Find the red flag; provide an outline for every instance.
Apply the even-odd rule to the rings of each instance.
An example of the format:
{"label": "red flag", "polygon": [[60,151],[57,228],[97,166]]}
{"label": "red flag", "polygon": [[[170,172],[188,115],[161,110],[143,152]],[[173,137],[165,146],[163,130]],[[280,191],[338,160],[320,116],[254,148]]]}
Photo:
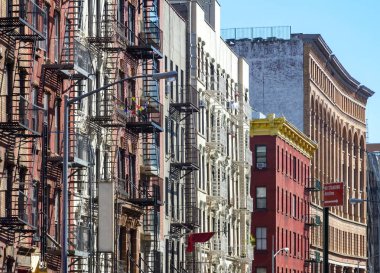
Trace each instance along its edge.
{"label": "red flag", "polygon": [[201,243],[209,241],[212,236],[213,236],[215,232],[208,232],[204,233],[194,233],[189,235],[188,240],[186,252],[192,252],[194,249],[194,244],[199,242]]}

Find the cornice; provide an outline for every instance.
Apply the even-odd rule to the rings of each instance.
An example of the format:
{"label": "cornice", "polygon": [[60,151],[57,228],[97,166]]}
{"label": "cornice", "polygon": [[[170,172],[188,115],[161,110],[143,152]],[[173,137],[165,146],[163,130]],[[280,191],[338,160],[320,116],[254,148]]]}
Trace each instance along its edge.
{"label": "cornice", "polygon": [[325,41],[320,34],[293,34],[292,37],[296,37],[313,45],[315,49],[319,50],[319,51],[323,56],[326,62],[330,64],[333,69],[339,74],[342,80],[346,85],[346,86],[350,88],[352,92],[360,95],[367,99],[376,93],[369,88],[363,85],[349,74],[349,73],[340,62],[333,52],[329,47]]}
{"label": "cornice", "polygon": [[309,158],[312,158],[316,149],[317,149],[317,144],[300,131],[293,125],[287,121],[284,117],[275,118],[273,114],[269,114],[267,118],[263,119],[256,119],[251,121],[250,132],[250,137],[259,136],[277,136],[284,140],[296,149]]}

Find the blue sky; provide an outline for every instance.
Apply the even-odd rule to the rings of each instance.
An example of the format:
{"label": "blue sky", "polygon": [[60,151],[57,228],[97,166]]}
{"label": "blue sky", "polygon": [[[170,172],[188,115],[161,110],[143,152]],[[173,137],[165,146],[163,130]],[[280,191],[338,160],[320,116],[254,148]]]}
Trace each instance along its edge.
{"label": "blue sky", "polygon": [[292,33],[321,34],[331,49],[349,73],[358,81],[377,93],[368,100],[367,109],[367,114],[369,134],[369,143],[380,143],[380,29],[380,0],[367,0],[363,1],[353,0],[269,0],[219,0],[221,7],[221,28],[276,26],[292,26]]}

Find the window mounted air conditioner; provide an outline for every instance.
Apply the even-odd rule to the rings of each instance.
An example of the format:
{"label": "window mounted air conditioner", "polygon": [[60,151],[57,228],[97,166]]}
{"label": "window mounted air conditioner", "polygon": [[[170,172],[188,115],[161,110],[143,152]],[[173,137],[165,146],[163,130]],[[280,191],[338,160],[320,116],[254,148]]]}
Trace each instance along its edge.
{"label": "window mounted air conditioner", "polygon": [[259,162],[261,163],[256,163],[256,168],[258,169],[262,169],[266,168],[266,163],[265,163]]}

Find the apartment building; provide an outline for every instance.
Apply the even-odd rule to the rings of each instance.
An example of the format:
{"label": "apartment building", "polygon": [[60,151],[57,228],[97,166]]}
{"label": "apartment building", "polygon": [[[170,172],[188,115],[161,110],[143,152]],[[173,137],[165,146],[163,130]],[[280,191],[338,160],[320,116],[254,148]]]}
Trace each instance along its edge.
{"label": "apartment building", "polygon": [[[161,202],[162,176],[160,157],[163,144],[160,134],[163,130],[162,89],[156,79],[139,75],[150,75],[160,71],[161,47],[162,32],[159,27],[160,8],[157,1],[94,1],[90,0],[70,1],[10,1],[1,1],[0,33],[1,39],[1,112],[0,123],[1,193],[0,197],[1,267],[6,272],[27,272],[41,270],[52,272],[139,272],[159,272],[162,265],[162,258],[159,242],[159,218]],[[67,116],[63,112],[65,99],[72,99],[102,87],[102,91],[85,99],[71,103]],[[63,179],[63,147],[66,139],[69,147],[67,180]],[[64,137],[64,119],[68,121],[68,136]],[[113,85],[107,85],[127,77],[135,78]]]}
{"label": "apartment building", "polygon": [[54,22],[60,21],[56,8],[60,8],[55,1],[46,1],[43,6],[33,1],[0,1],[0,76],[0,185],[0,267],[5,272],[28,272],[48,263],[50,268],[58,270],[60,265],[60,253],[54,249],[60,242],[60,210],[52,208],[54,203],[58,203],[61,198],[61,169],[47,158],[60,150],[59,121],[60,82],[46,70],[46,63],[53,63],[58,60],[57,49],[54,42],[59,36],[59,29],[52,27]]}
{"label": "apartment building", "polygon": [[[213,236],[208,242],[196,244],[194,252],[185,253],[185,269],[189,272],[250,272],[253,250],[249,240],[250,236],[250,214],[252,210],[252,200],[249,196],[250,167],[252,158],[249,148],[249,123],[251,112],[249,105],[248,76],[248,64],[242,59],[237,57],[224,42],[220,37],[220,4],[216,1],[192,1],[180,3],[176,1],[169,1],[186,22],[187,40],[187,84],[197,92],[198,99],[197,104],[198,112],[193,120],[186,120],[186,126],[196,124],[195,136],[188,133],[188,137],[194,138],[194,142],[198,156],[197,172],[184,171],[184,207],[178,223],[176,217],[171,216],[171,227],[177,227],[177,233],[185,236],[190,234],[213,232]],[[179,245],[184,242],[181,238]]]}
{"label": "apartment building", "polygon": [[188,234],[194,230],[197,224],[196,203],[195,195],[196,187],[194,179],[199,169],[199,151],[197,145],[196,118],[199,111],[199,103],[198,92],[195,86],[189,85],[187,77],[188,73],[187,68],[187,29],[185,19],[166,1],[162,1],[164,15],[162,22],[162,28],[164,33],[163,42],[163,65],[164,71],[177,71],[178,75],[177,82],[166,82],[165,87],[164,104],[165,148],[163,161],[165,190],[164,195],[164,205],[162,209],[163,221],[162,231],[163,233],[162,242],[164,257],[164,272],[182,272],[187,268],[185,247],[187,243]]}
{"label": "apartment building", "polygon": [[321,223],[319,216],[310,214],[310,201],[311,193],[322,189],[310,181],[310,173],[311,159],[316,151],[317,145],[283,117],[277,118],[271,113],[267,118],[251,120],[251,149],[253,153],[253,164],[251,182],[251,192],[255,198],[254,211],[252,215],[252,233],[256,237],[255,259],[252,272],[270,272],[271,268],[275,268],[275,272],[304,272],[304,268],[311,262],[309,252],[310,234],[314,228],[318,228]]}
{"label": "apartment building", "polygon": [[[332,182],[344,182],[345,188],[344,206],[330,208],[329,225],[329,267],[331,272],[352,272],[359,267],[359,272],[366,272],[365,262],[367,257],[366,205],[353,205],[348,202],[348,198],[366,198],[366,146],[365,141],[366,135],[365,112],[367,100],[375,93],[354,79],[344,67],[319,34],[290,34],[290,28],[274,28],[260,29],[259,34],[254,28],[249,31],[226,31],[225,34],[235,52],[246,59],[252,70],[250,76],[251,106],[264,114],[271,113],[285,117],[300,130],[318,144],[319,149],[312,160],[311,179],[321,181],[322,185]],[[322,227],[312,231],[310,249],[315,258],[322,253],[323,247],[323,238]],[[322,218],[323,202],[321,193],[317,192],[312,195],[311,213]],[[321,265],[319,262],[309,266],[310,272],[316,272]]]}

